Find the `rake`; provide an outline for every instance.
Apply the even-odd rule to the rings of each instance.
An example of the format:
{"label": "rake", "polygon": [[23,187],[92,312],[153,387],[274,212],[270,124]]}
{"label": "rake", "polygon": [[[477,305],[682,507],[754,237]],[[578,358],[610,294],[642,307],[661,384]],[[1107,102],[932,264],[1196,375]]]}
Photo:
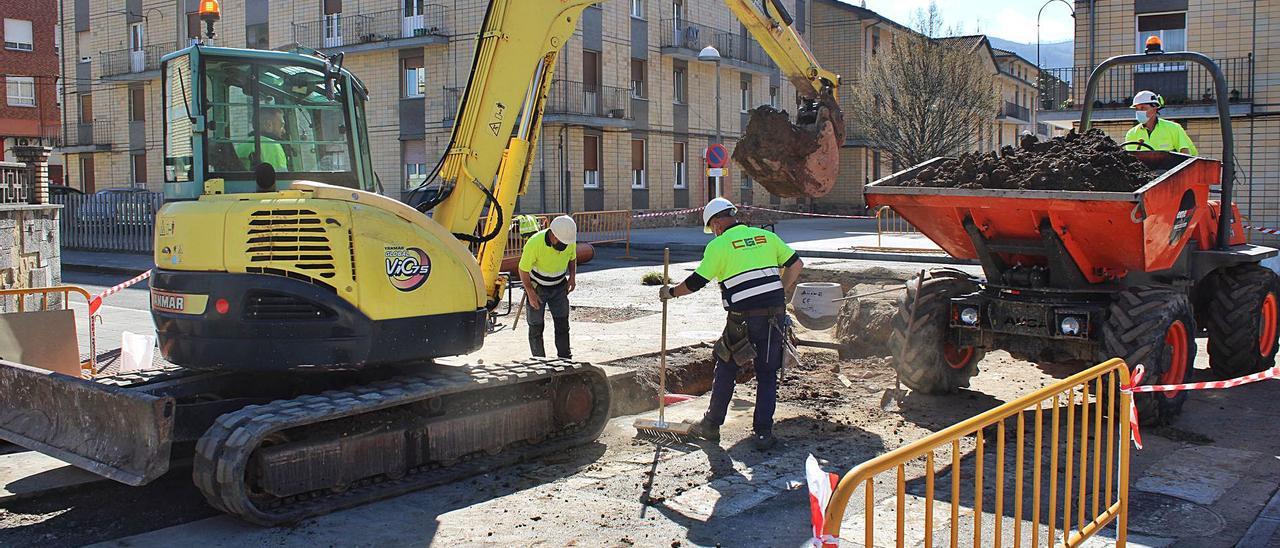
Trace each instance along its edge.
{"label": "rake", "polygon": [[[669,423],[665,420],[666,390],[665,385],[666,367],[668,303],[665,299],[662,303],[661,343],[659,367],[658,419],[639,419],[633,424],[637,432],[637,437],[663,443],[683,443],[692,440],[691,428],[693,424],[685,422],[675,423]],[[663,286],[667,288],[669,268],[669,248],[664,248]]]}

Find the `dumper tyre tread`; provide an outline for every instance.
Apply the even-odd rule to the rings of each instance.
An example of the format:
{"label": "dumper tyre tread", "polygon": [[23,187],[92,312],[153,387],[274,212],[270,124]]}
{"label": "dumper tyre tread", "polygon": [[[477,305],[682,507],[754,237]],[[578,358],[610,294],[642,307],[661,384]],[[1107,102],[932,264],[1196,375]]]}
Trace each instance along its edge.
{"label": "dumper tyre tread", "polygon": [[[1139,365],[1143,365],[1144,373],[1138,384],[1143,385],[1178,384],[1186,382],[1193,367],[1197,346],[1194,339],[1195,321],[1189,298],[1184,294],[1170,289],[1139,286],[1124,290],[1114,296],[1108,310],[1108,316],[1102,328],[1101,343],[1098,358],[1100,362],[1117,357],[1125,360],[1131,372]],[[1134,394],[1133,400],[1142,425],[1167,424],[1179,414],[1187,397],[1187,391]],[[1174,363],[1176,356],[1182,356],[1178,363]],[[1123,417],[1125,410],[1116,410]]]}
{"label": "dumper tyre tread", "polygon": [[[941,270],[928,273],[917,295],[915,278],[907,282],[907,294],[900,304],[893,321],[893,330],[889,343],[899,380],[912,390],[928,394],[947,394],[969,386],[969,381],[978,371],[977,364],[983,357],[985,352],[978,348],[952,349],[953,357],[957,352],[964,358],[954,365],[948,361],[947,350],[950,343],[950,298],[978,290],[977,284],[965,275],[954,271]],[[912,321],[914,300],[914,323]]]}
{"label": "dumper tyre tread", "polygon": [[1254,263],[1217,270],[1202,285],[1204,307],[1201,312],[1208,335],[1208,348],[1210,368],[1217,377],[1227,379],[1256,373],[1274,366],[1277,352],[1280,347],[1276,340],[1276,304],[1280,299],[1280,278],[1271,270]]}

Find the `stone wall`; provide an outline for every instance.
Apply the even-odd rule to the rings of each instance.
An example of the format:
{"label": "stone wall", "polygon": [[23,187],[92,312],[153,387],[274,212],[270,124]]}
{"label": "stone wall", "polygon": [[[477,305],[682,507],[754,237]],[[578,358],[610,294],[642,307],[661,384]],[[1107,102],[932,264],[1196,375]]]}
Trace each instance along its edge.
{"label": "stone wall", "polygon": [[[0,288],[6,289],[56,286],[61,284],[60,244],[58,226],[58,219],[62,205],[0,204]],[[12,298],[0,298],[0,313],[17,311],[17,301]]]}

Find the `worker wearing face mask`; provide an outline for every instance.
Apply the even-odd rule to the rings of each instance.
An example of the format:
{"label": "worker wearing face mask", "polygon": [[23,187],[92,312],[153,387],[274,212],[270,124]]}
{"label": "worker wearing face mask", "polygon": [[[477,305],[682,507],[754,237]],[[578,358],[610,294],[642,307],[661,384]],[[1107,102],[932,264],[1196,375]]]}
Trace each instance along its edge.
{"label": "worker wearing face mask", "polygon": [[1191,155],[1198,155],[1198,151],[1181,125],[1159,116],[1159,111],[1164,105],[1163,97],[1152,92],[1143,90],[1135,95],[1132,104],[1138,124],[1126,133],[1125,143],[1144,143],[1152,148],[1137,144],[1126,144],[1126,150],[1141,150],[1174,151]]}
{"label": "worker wearing face mask", "polygon": [[549,308],[553,322],[557,356],[566,359],[571,358],[569,335],[569,318],[570,308],[568,296],[576,287],[576,223],[571,217],[562,215],[553,219],[549,228],[536,232],[529,237],[523,248],[518,270],[527,300],[526,309],[531,355],[541,357],[546,356],[543,335],[545,322],[544,309]]}

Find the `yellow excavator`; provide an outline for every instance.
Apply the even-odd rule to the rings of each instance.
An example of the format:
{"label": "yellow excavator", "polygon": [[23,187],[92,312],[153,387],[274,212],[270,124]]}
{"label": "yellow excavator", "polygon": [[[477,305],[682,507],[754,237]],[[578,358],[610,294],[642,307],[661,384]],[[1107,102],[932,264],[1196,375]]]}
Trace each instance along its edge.
{"label": "yellow excavator", "polygon": [[[166,204],[157,215],[151,301],[161,354],[175,366],[84,381],[8,362],[0,366],[0,437],[127,484],[144,485],[167,471],[175,455],[193,454],[193,479],[213,507],[265,526],[287,523],[440,483],[588,442],[598,435],[608,418],[610,390],[602,370],[588,364],[541,358],[503,364],[441,365],[432,359],[471,353],[484,342],[488,314],[504,294],[500,266],[515,200],[525,190],[556,56],[573,33],[588,0],[495,0],[489,4],[479,35],[471,75],[429,197],[412,206],[378,195],[364,113],[365,87],[334,55],[194,46],[166,55],[162,68]],[[816,142],[843,132],[830,127],[838,77],[820,68],[777,1],[725,0],[728,6],[807,99],[801,110],[801,135]],[[201,14],[211,36],[218,3],[203,1]]]}

